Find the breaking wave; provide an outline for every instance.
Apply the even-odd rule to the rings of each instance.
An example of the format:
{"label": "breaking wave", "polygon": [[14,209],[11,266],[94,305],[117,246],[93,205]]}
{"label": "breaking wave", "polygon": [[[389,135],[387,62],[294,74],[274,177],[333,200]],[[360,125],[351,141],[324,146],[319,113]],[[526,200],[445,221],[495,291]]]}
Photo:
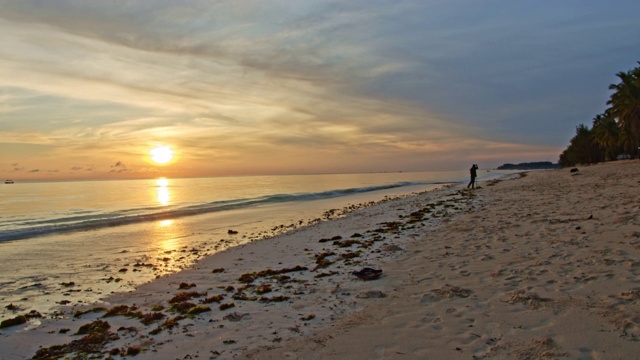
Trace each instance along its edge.
{"label": "breaking wave", "polygon": [[82,211],[70,212],[62,216],[43,219],[36,219],[18,220],[12,223],[12,229],[0,231],[0,241],[11,241],[62,233],[97,229],[150,221],[163,220],[253,207],[272,204],[320,200],[376,191],[420,185],[435,184],[444,184],[437,182],[398,182],[393,184],[333,190],[311,193],[275,194],[252,198],[242,198],[171,207],[163,206],[134,208],[108,212],[94,212]]}

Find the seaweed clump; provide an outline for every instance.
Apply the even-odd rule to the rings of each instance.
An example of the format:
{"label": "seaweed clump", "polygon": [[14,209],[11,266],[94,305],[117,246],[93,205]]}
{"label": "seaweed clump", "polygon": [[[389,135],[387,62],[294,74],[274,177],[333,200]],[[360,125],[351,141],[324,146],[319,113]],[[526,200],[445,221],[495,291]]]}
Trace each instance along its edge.
{"label": "seaweed clump", "polygon": [[270,277],[292,272],[301,271],[305,271],[309,268],[298,265],[292,268],[286,268],[278,270],[267,269],[259,272],[250,273],[246,273],[240,276],[238,280],[239,282],[248,284],[251,283],[257,279],[263,277]]}
{"label": "seaweed clump", "polygon": [[171,299],[168,302],[172,304],[178,303],[190,300],[193,298],[196,298],[205,296],[208,294],[205,292],[201,292],[201,293],[194,291],[190,291],[192,292],[182,292],[177,294]]}
{"label": "seaweed clump", "polygon": [[118,316],[123,316],[133,318],[139,318],[143,316],[142,312],[138,311],[136,306],[118,305],[108,310],[102,317],[104,318]]}
{"label": "seaweed clump", "polygon": [[172,329],[177,326],[178,326],[180,320],[182,320],[186,318],[185,316],[179,315],[175,317],[170,319],[165,320],[164,322],[155,329],[150,332],[151,335],[155,335],[160,333],[162,330],[167,329]]}
{"label": "seaweed clump", "polygon": [[179,288],[180,290],[185,289],[189,289],[197,286],[195,285],[197,284],[191,283],[191,284],[183,282],[179,284]]}
{"label": "seaweed clump", "polygon": [[163,313],[159,312],[153,312],[151,313],[145,314],[140,318],[140,322],[145,325],[149,325],[154,322],[157,321],[164,319],[167,316]]}
{"label": "seaweed clump", "polygon": [[46,348],[40,348],[32,358],[32,360],[58,359],[74,354],[76,355],[71,358],[86,359],[93,355],[98,355],[102,354],[106,345],[110,342],[119,339],[116,333],[109,332],[110,325],[107,321],[98,320],[81,326],[75,335],[85,335],[82,338],[75,340],[68,344],[60,345],[56,345]]}
{"label": "seaweed clump", "polygon": [[224,299],[225,295],[223,294],[218,294],[220,295],[216,295],[208,297],[204,299],[200,300],[200,303],[205,304],[213,303],[214,302],[219,303]]}
{"label": "seaweed clump", "polygon": [[0,329],[18,325],[23,324],[27,322],[27,318],[23,315],[20,315],[13,318],[5,320],[0,323]]}
{"label": "seaweed clump", "polygon": [[43,317],[39,312],[35,310],[31,310],[29,313],[22,315],[17,316],[13,318],[5,320],[1,322],[0,323],[0,329],[23,324],[27,322],[30,319],[37,318],[41,318]]}
{"label": "seaweed clump", "polygon": [[227,309],[235,307],[235,303],[231,302],[232,303],[225,303],[220,305],[219,308],[222,311],[227,310]]}

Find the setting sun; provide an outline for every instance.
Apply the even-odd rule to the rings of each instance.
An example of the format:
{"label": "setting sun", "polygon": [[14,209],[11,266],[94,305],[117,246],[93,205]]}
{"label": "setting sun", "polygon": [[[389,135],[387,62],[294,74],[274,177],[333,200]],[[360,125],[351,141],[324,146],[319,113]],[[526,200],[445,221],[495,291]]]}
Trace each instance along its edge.
{"label": "setting sun", "polygon": [[172,160],[173,156],[173,152],[170,148],[169,146],[160,146],[155,148],[150,151],[152,161],[158,164],[165,164]]}

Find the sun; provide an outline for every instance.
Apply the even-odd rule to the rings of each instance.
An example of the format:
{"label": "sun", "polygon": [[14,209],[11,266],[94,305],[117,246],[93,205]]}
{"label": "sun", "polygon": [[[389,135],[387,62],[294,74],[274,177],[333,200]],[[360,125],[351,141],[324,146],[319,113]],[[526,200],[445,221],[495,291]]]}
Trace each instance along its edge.
{"label": "sun", "polygon": [[172,160],[173,156],[173,152],[170,148],[169,146],[158,146],[150,151],[152,161],[158,164],[166,164]]}

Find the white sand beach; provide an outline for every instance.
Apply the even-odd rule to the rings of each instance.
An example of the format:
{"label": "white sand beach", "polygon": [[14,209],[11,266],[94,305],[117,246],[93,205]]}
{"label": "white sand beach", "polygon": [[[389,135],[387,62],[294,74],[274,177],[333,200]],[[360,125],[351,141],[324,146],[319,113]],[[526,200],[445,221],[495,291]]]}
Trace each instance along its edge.
{"label": "white sand beach", "polygon": [[[284,235],[243,245],[201,260],[196,266],[139,287],[135,292],[113,295],[100,304],[63,308],[58,319],[31,318],[27,323],[0,329],[0,347],[4,359],[55,358],[56,354],[91,353],[97,358],[184,359],[485,359],[535,359],[540,358],[637,359],[640,327],[640,164],[631,160],[579,168],[576,173],[565,170],[531,172],[505,180],[481,183],[477,190],[462,189],[462,185],[388,201],[353,211],[345,217],[297,229]],[[380,279],[362,281],[351,273],[366,267],[384,270]]]}

